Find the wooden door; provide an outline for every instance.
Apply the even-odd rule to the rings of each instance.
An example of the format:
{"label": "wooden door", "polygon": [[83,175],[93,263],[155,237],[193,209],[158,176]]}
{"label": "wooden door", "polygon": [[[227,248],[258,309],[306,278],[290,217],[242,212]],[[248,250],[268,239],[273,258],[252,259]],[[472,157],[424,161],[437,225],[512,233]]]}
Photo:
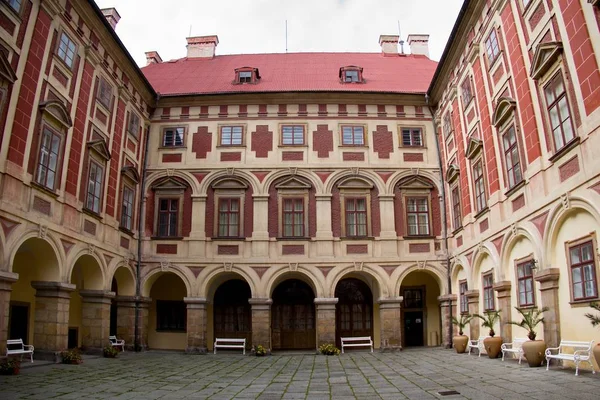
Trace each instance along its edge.
{"label": "wooden door", "polygon": [[343,337],[373,336],[372,294],[368,286],[363,281],[353,278],[348,278],[340,281],[336,287],[335,294],[338,300],[336,307],[336,344],[339,348],[341,344],[340,338]]}
{"label": "wooden door", "polygon": [[273,294],[272,319],[272,341],[273,349],[314,349],[316,344],[314,296],[311,288],[305,283],[299,280],[292,279],[283,282],[276,288]]}
{"label": "wooden door", "polygon": [[251,296],[250,288],[246,282],[239,280],[231,280],[222,284],[215,293],[213,314],[214,334],[214,338],[245,338],[247,346],[251,347],[251,309],[248,300]]}

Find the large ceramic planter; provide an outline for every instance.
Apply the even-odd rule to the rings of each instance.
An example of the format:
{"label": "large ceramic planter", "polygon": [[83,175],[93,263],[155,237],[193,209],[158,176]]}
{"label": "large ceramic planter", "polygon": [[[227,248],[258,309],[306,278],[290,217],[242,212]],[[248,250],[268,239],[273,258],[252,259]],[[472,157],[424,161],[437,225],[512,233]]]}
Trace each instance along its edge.
{"label": "large ceramic planter", "polygon": [[597,364],[598,365],[600,366],[600,343],[595,346],[594,346],[593,350],[593,354]]}
{"label": "large ceramic planter", "polygon": [[537,367],[541,366],[545,358],[545,353],[546,347],[545,342],[541,340],[530,341],[531,340],[523,343],[522,347],[524,355],[530,367]]}
{"label": "large ceramic planter", "polygon": [[457,353],[465,353],[469,338],[465,335],[459,335],[453,337],[453,346],[455,349]]}
{"label": "large ceramic planter", "polygon": [[484,340],[484,347],[489,357],[493,359],[498,357],[499,354],[501,350],[502,341],[501,337],[496,336],[494,337],[489,337],[485,339]]}

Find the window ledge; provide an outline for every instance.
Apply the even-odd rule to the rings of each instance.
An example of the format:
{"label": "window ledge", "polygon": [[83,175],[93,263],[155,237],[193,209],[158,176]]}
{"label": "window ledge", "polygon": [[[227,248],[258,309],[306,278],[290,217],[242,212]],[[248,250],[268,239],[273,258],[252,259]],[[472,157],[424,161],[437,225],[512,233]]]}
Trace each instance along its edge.
{"label": "window ledge", "polygon": [[1,8],[7,9],[13,16],[19,20],[19,22],[22,22],[21,14],[23,10],[23,5],[21,5],[21,9],[18,11],[16,10],[12,7],[6,2],[0,2],[0,4],[5,7],[3,7]]}
{"label": "window ledge", "polygon": [[309,237],[279,237],[279,236],[275,238],[277,241],[308,241],[312,239]]}
{"label": "window ledge", "polygon": [[573,300],[568,303],[572,306],[576,308],[581,307],[589,307],[591,303],[597,302],[599,299],[597,296],[596,298],[592,298],[580,300]]}
{"label": "window ledge", "polygon": [[[73,75],[73,70],[74,66],[68,66],[64,60],[55,53],[53,55],[53,59],[58,60],[58,61],[63,68],[64,69],[66,69],[65,73],[66,72],[70,75],[69,77],[70,79]],[[97,103],[101,104],[100,102]]]}
{"label": "window ledge", "polygon": [[528,310],[535,309],[537,308],[535,304],[530,304],[532,305],[527,305],[515,307],[518,308],[520,310]]}
{"label": "window ledge", "polygon": [[214,241],[245,241],[245,237],[212,237],[211,240]]}
{"label": "window ledge", "polygon": [[506,190],[505,195],[507,198],[514,194],[516,192],[526,184],[526,183],[525,179],[522,179],[522,180],[507,191]]}
{"label": "window ledge", "polygon": [[174,241],[172,240],[182,240],[183,238],[183,236],[169,236],[165,237],[161,236],[151,236],[150,239],[153,240]]}
{"label": "window ledge", "polygon": [[453,235],[455,235],[463,231],[464,228],[465,227],[461,226],[457,228],[450,233]]}
{"label": "window ledge", "polygon": [[187,146],[183,145],[181,146],[160,146],[159,145],[158,150],[183,150],[187,149]]}
{"label": "window ledge", "polygon": [[428,148],[425,146],[415,146],[405,145],[401,145],[397,148],[403,149],[420,150],[425,150]]}
{"label": "window ledge", "polygon": [[165,333],[186,333],[186,329],[182,330],[175,329],[177,330],[171,329],[156,329],[156,332]]}
{"label": "window ledge", "polygon": [[57,198],[59,197],[59,194],[52,190],[51,190],[44,186],[34,181],[31,181],[31,187],[32,187],[56,199]]}
{"label": "window ledge", "polygon": [[565,145],[549,158],[549,162],[554,162],[558,160],[564,156],[574,148],[580,143],[580,138],[581,137],[577,136]]}
{"label": "window ledge", "polygon": [[296,145],[290,144],[279,144],[278,147],[281,148],[307,148],[310,147],[306,144],[300,144]]}
{"label": "window ledge", "polygon": [[248,146],[244,145],[216,145],[216,148],[219,149],[238,149],[245,148]]}
{"label": "window ledge", "polygon": [[134,232],[133,232],[129,229],[126,228],[122,226],[119,226],[119,230],[124,233],[133,238],[134,236]]}
{"label": "window ledge", "polygon": [[342,145],[338,145],[338,148],[358,149],[367,149],[370,147],[367,145],[356,145],[340,144]]}
{"label": "window ledge", "polygon": [[137,143],[139,142],[139,138],[138,135],[131,132],[127,129],[127,134],[133,138],[136,142]]}
{"label": "window ledge", "polygon": [[82,210],[84,213],[100,221],[103,219],[102,215],[86,207],[83,207]]}
{"label": "window ledge", "polygon": [[480,217],[488,213],[489,211],[489,207],[486,206],[485,208],[480,211],[476,214],[474,215],[474,219],[476,220]]}
{"label": "window ledge", "polygon": [[[491,60],[490,61],[488,57],[489,64],[488,73],[492,71],[498,62],[498,60],[502,58],[504,50],[499,50],[499,52],[495,59]],[[486,56],[487,58],[487,54],[486,52]]]}
{"label": "window ledge", "polygon": [[339,239],[346,240],[354,241],[359,240],[374,240],[375,238],[376,237],[370,236],[362,236],[358,237],[350,236],[344,236]]}
{"label": "window ledge", "polygon": [[420,240],[431,239],[435,239],[435,236],[429,235],[404,235],[406,236],[401,237],[406,240]]}

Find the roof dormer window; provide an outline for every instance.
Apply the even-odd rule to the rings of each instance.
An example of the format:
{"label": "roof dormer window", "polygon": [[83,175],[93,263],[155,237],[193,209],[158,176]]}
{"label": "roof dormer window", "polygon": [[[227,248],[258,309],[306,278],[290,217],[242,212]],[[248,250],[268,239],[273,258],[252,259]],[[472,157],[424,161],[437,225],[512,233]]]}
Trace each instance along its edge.
{"label": "roof dormer window", "polygon": [[235,70],[236,74],[236,78],[235,83],[240,84],[253,83],[257,83],[260,78],[260,76],[257,68],[243,67],[244,68],[239,68]]}
{"label": "roof dormer window", "polygon": [[362,83],[363,81],[362,73],[363,69],[359,67],[355,66],[347,66],[345,67],[341,67],[339,72],[339,76],[342,83]]}

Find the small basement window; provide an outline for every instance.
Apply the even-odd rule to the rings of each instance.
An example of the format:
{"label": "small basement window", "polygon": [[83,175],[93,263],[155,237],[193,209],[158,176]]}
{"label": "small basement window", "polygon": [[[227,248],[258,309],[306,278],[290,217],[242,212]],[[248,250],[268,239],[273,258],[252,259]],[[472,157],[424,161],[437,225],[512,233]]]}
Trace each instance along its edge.
{"label": "small basement window", "polygon": [[341,67],[339,72],[339,76],[342,83],[362,83],[363,81],[362,73],[363,69],[359,67],[355,66],[347,66],[345,67]]}
{"label": "small basement window", "polygon": [[236,75],[235,83],[239,84],[252,83],[257,83],[260,78],[260,76],[257,68],[245,67],[241,68],[235,69]]}

